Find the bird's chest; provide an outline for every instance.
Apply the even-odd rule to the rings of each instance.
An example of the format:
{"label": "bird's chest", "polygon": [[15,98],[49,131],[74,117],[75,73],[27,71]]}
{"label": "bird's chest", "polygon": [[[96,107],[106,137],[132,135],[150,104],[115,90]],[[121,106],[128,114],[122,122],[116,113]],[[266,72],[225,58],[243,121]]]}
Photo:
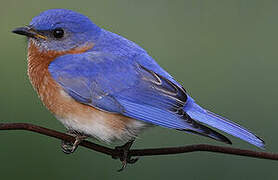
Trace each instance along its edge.
{"label": "bird's chest", "polygon": [[97,109],[87,105],[82,104],[76,101],[66,93],[63,89],[52,77],[48,70],[48,66],[51,61],[61,54],[56,54],[52,52],[48,53],[39,51],[33,43],[29,44],[28,57],[28,76],[33,86],[43,103],[67,128],[75,130],[88,135],[96,137],[99,139],[109,142],[115,139],[128,140],[138,134],[140,130],[144,128],[146,124],[142,122],[117,114],[108,113]]}
{"label": "bird's chest", "polygon": [[77,102],[66,93],[63,89],[52,77],[48,69],[49,64],[58,57],[67,54],[73,54],[82,53],[93,47],[90,45],[79,48],[72,49],[67,51],[41,50],[33,40],[30,40],[28,46],[28,75],[31,82],[45,106],[54,114],[63,118],[71,113],[75,113],[79,110],[88,111],[88,107],[84,105]]}
{"label": "bird's chest", "polygon": [[28,75],[31,82],[34,88],[37,92],[40,98],[44,104],[50,111],[56,115],[63,116],[66,111],[71,110],[69,105],[73,99],[66,95],[66,94],[63,90],[60,85],[55,82],[48,70],[49,64],[60,54],[53,52],[46,52],[40,51],[32,41],[30,41],[28,49]]}

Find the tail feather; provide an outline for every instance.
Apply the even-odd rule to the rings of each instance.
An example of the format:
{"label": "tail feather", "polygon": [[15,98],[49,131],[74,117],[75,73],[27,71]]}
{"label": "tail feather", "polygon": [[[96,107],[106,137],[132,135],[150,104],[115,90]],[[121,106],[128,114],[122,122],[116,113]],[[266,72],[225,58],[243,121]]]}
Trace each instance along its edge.
{"label": "tail feather", "polygon": [[216,114],[206,110],[196,104],[192,98],[188,96],[188,99],[186,104],[184,108],[184,111],[193,119],[197,121],[208,125],[230,134],[258,147],[263,148],[265,144],[263,140],[257,136],[246,129],[235,123],[227,119]]}
{"label": "tail feather", "polygon": [[187,115],[186,121],[191,124],[196,128],[194,129],[181,129],[182,131],[186,131],[188,133],[200,135],[211,138],[215,140],[223,142],[228,144],[232,144],[232,142],[225,136],[212,129],[201,124],[192,119],[188,116]]}

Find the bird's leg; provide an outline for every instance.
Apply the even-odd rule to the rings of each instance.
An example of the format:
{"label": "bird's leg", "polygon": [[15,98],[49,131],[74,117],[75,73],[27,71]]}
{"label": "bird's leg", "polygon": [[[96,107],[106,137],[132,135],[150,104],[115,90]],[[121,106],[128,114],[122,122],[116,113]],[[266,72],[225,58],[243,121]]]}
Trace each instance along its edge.
{"label": "bird's leg", "polygon": [[118,170],[119,172],[125,169],[127,164],[132,164],[136,162],[140,158],[131,158],[129,155],[129,151],[132,145],[135,140],[134,139],[127,142],[127,143],[122,146],[118,146],[114,148],[116,149],[114,150],[121,151],[121,156],[119,157],[122,163],[122,165],[121,169]]}
{"label": "bird's leg", "polygon": [[75,137],[75,139],[74,143],[63,140],[62,139],[61,145],[62,151],[67,154],[70,154],[74,152],[77,148],[80,143],[81,142],[88,137],[84,135],[81,135],[81,134],[71,130],[68,130],[67,133],[68,134]]}

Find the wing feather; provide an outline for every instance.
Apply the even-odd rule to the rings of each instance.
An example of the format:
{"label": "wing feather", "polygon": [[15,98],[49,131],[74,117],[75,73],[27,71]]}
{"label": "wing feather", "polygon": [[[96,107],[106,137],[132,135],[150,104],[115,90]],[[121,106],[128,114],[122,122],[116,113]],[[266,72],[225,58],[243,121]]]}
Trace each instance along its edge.
{"label": "wing feather", "polygon": [[98,52],[89,52],[87,53],[61,56],[50,64],[49,69],[52,76],[65,90],[68,94],[81,103],[95,107],[108,112],[119,113],[126,116],[153,124],[169,128],[181,130],[191,133],[203,135],[224,142],[231,143],[227,138],[213,130],[191,119],[183,110],[183,108],[187,100],[187,96],[185,90],[169,75],[164,71],[160,74],[154,71],[158,71],[157,66],[151,66],[147,67],[142,65],[140,59],[137,62],[138,56],[130,57],[120,57],[109,54],[105,54]]}

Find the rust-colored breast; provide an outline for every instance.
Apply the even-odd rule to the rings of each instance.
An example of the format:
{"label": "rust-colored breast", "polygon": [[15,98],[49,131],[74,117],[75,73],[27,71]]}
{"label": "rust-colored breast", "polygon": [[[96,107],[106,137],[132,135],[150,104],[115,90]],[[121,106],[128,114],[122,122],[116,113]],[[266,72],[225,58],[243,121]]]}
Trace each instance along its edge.
{"label": "rust-colored breast", "polygon": [[30,40],[28,50],[28,75],[33,86],[37,92],[43,102],[50,111],[56,114],[62,115],[64,113],[58,112],[63,106],[63,111],[67,111],[70,110],[66,103],[72,103],[70,102],[65,102],[65,100],[70,101],[74,101],[72,98],[68,97],[65,92],[63,96],[63,91],[61,87],[55,81],[51,76],[48,70],[48,66],[53,60],[59,56],[67,54],[75,54],[82,53],[92,48],[94,45],[88,45],[80,48],[76,48],[66,51],[56,52],[58,51],[42,51],[34,44],[32,40]]}
{"label": "rust-colored breast", "polygon": [[[124,134],[128,134],[126,129],[128,124],[132,124],[135,120],[129,118],[121,115],[104,112],[90,106],[82,104],[76,101],[67,94],[62,88],[51,76],[48,70],[48,67],[51,61],[52,61],[59,56],[66,54],[73,54],[82,53],[92,48],[92,45],[74,49],[67,51],[61,52],[47,51],[49,52],[40,51],[31,40],[29,43],[28,54],[28,75],[33,86],[44,104],[64,125],[68,127],[91,135],[105,140],[112,139],[114,135],[118,133],[119,135],[118,139],[121,139]],[[111,131],[115,131],[114,133],[107,133]]]}

